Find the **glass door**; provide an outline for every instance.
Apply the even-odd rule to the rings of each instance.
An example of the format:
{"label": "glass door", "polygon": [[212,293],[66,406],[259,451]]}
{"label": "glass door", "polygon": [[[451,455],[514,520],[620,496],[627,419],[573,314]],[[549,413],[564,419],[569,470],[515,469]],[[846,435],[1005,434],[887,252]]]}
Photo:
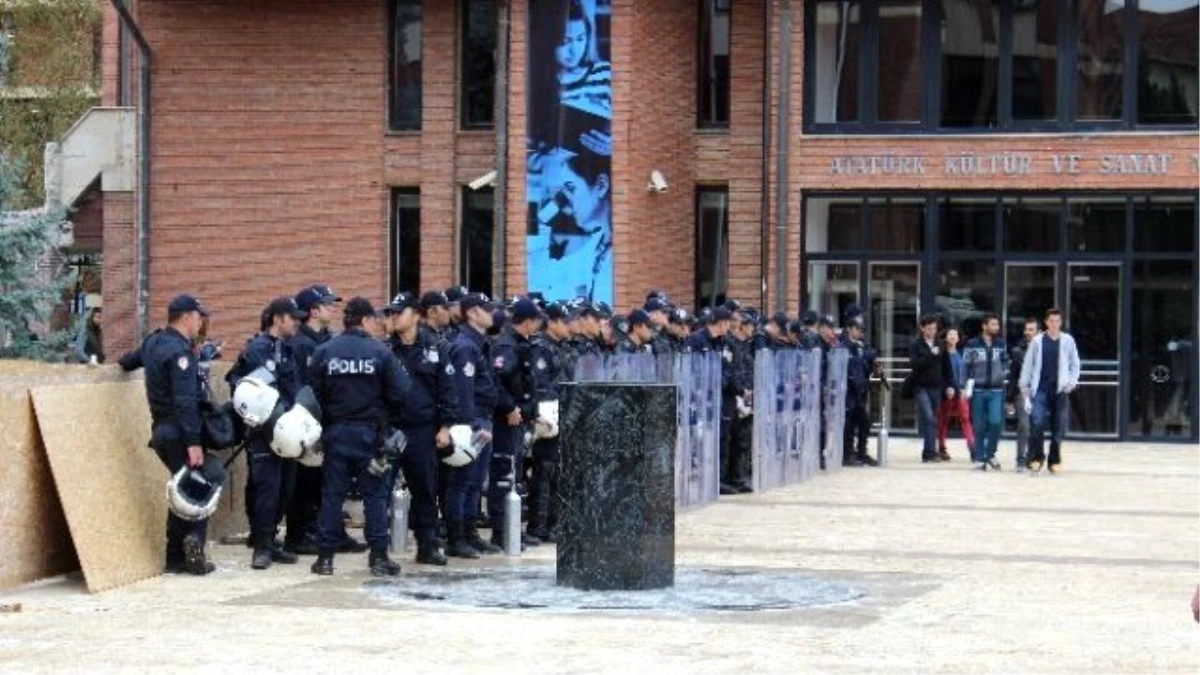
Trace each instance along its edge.
{"label": "glass door", "polygon": [[876,393],[871,402],[871,420],[883,422],[883,410],[887,410],[889,428],[915,432],[916,426],[914,406],[901,400],[899,387],[910,371],[908,357],[909,347],[916,338],[918,320],[920,313],[920,265],[916,263],[868,263],[868,284],[869,305],[866,309],[870,332],[868,338],[871,347],[875,349],[892,391],[877,384],[873,389]]}
{"label": "glass door", "polygon": [[1121,376],[1120,343],[1121,327],[1120,304],[1122,269],[1120,263],[1073,263],[1067,265],[1067,301],[1065,330],[1073,336],[1077,344],[1081,361],[1080,385],[1071,398],[1069,429],[1076,435],[1116,436],[1118,431],[1119,380]]}
{"label": "glass door", "polygon": [[1046,310],[1058,306],[1056,296],[1058,267],[1056,263],[1008,263],[1005,267],[1003,318],[1004,338],[1010,349],[1022,343],[1025,319],[1033,317],[1040,321]]}
{"label": "glass door", "polygon": [[1134,439],[1184,437],[1192,434],[1192,401],[1195,354],[1194,332],[1197,326],[1193,290],[1195,263],[1189,260],[1140,260],[1133,263],[1133,309],[1134,317],[1129,374],[1129,436]]}
{"label": "glass door", "polygon": [[859,305],[859,262],[813,262],[808,264],[808,307],[821,314],[828,314],[839,322],[851,305]]}

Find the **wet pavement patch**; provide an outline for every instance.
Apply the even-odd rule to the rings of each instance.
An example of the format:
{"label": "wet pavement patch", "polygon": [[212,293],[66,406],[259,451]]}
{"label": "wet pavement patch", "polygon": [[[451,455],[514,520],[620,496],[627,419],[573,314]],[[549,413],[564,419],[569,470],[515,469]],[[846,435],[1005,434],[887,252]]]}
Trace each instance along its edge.
{"label": "wet pavement patch", "polygon": [[860,600],[868,596],[865,587],[808,574],[774,570],[749,569],[677,568],[675,587],[663,589],[636,591],[584,591],[555,585],[555,569],[550,565],[534,567],[455,570],[410,574],[393,579],[374,579],[363,583],[363,590],[380,604],[431,608],[529,610],[543,612],[606,612],[690,615],[714,613],[779,611],[831,606]]}

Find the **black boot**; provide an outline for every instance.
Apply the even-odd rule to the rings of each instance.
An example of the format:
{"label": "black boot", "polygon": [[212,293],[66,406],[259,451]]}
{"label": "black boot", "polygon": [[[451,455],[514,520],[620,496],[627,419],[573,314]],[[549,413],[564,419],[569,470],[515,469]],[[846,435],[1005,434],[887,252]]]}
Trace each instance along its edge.
{"label": "black boot", "polygon": [[366,543],[360,542],[348,533],[343,530],[342,540],[338,546],[338,552],[343,553],[359,553],[367,551],[369,547]]}
{"label": "black boot", "polygon": [[461,558],[474,559],[480,558],[477,550],[467,542],[465,536],[463,522],[449,521],[447,525],[447,534],[448,542],[446,552],[448,556]]}
{"label": "black boot", "polygon": [[334,571],[333,561],[334,555],[332,551],[320,551],[316,559],[310,568],[311,572],[318,575],[325,576],[333,575]]}
{"label": "black boot", "polygon": [[479,554],[492,555],[501,553],[503,549],[482,539],[479,534],[475,523],[467,524],[464,531],[464,536],[466,543],[476,550]]}
{"label": "black boot", "polygon": [[860,464],[873,467],[878,466],[878,462],[873,458],[866,452],[862,451],[857,454],[857,458]]}
{"label": "black boot", "polygon": [[447,565],[447,559],[438,546],[435,538],[429,541],[419,541],[417,554],[415,559],[415,563],[427,565],[442,566]]}
{"label": "black boot", "polygon": [[376,577],[389,576],[398,576],[401,572],[401,568],[400,564],[393,561],[389,558],[386,551],[374,551],[370,554],[369,561],[369,566],[371,574]]}
{"label": "black boot", "polygon": [[272,562],[284,564],[295,564],[299,561],[296,554],[285,549],[286,548],[277,541],[273,541],[271,549],[271,558]]}
{"label": "black boot", "polygon": [[285,541],[284,549],[297,555],[315,555],[319,553],[317,545],[314,538],[310,535],[306,534],[300,540],[292,542]]}
{"label": "black boot", "polygon": [[184,537],[182,545],[184,558],[183,570],[192,575],[203,576],[215,571],[215,565],[207,560],[205,552],[205,541],[198,536],[192,534]]}
{"label": "black boot", "polygon": [[270,540],[263,541],[261,537],[255,540],[255,544],[253,548],[251,567],[257,570],[266,570],[271,566],[273,558],[273,549]]}

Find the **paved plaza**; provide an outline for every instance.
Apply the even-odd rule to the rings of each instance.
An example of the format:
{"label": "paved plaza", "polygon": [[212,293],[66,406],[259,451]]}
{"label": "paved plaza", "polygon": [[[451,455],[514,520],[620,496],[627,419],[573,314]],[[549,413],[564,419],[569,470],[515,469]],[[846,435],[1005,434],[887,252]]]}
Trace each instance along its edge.
{"label": "paved plaza", "polygon": [[[365,556],[338,556],[336,577],[317,579],[302,565],[253,572],[245,547],[217,546],[213,553],[220,570],[207,578],[160,577],[91,597],[76,578],[57,580],[0,594],[0,605],[21,604],[20,612],[0,613],[0,672],[318,673],[517,673],[1083,672],[1197,672],[1200,668],[1200,630],[1188,610],[1198,574],[1198,447],[1067,443],[1063,473],[1054,476],[970,471],[961,451],[950,465],[920,465],[914,441],[894,440],[888,468],[849,469],[779,491],[733,498],[678,518],[676,546],[681,580],[698,570],[796,581],[850,590],[852,598],[791,609],[684,611],[673,608],[550,610],[455,606],[436,591],[394,597],[367,574]],[[453,560],[447,573],[405,563],[405,574],[462,574],[467,567],[498,579],[529,571],[552,575],[553,549],[543,546],[515,559]],[[1011,442],[1000,453],[1011,463]]]}

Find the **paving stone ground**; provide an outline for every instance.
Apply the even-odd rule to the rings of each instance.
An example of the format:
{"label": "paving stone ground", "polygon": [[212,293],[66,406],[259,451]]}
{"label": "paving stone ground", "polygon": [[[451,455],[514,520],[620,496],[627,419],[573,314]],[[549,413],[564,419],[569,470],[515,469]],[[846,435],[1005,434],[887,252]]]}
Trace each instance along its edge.
{"label": "paving stone ground", "polygon": [[[945,465],[920,465],[913,442],[894,440],[889,468],[849,469],[775,492],[732,498],[677,519],[677,562],[684,567],[791,572],[855,586],[865,595],[849,603],[790,611],[688,615],[588,611],[569,614],[385,603],[366,590],[365,556],[339,556],[335,578],[317,579],[303,565],[252,572],[246,548],[220,545],[212,552],[221,569],[209,578],[161,577],[95,596],[86,595],[79,579],[62,579],[0,594],[0,605],[22,603],[20,613],[0,614],[0,672],[323,673],[580,673],[1023,672],[1139,672],[1194,673],[1200,671],[1200,627],[1192,619],[1188,603],[1200,577],[1200,480],[1198,447],[1068,443],[1064,474],[972,473],[962,459]],[[550,565],[553,551],[542,546],[516,561],[490,557],[471,567]],[[405,574],[429,570],[405,563]],[[1011,444],[1001,453],[1011,462]]]}

